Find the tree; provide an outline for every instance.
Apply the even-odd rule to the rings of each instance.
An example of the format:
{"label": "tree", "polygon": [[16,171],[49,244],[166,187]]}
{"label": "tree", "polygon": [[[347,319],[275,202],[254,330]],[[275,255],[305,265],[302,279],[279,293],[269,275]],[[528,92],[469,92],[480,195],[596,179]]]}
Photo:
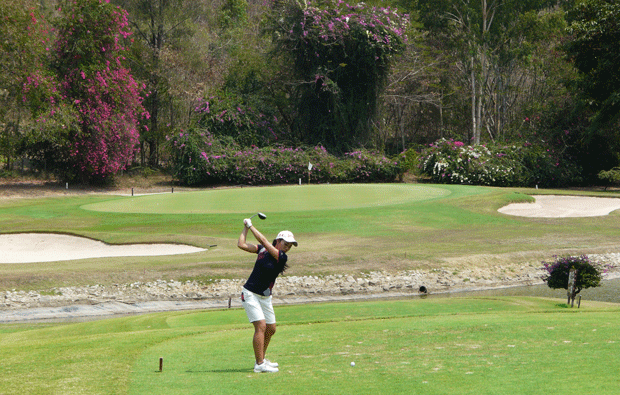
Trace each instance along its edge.
{"label": "tree", "polygon": [[[447,130],[443,115],[446,111],[448,97],[454,94],[452,87],[445,83],[442,67],[446,60],[443,47],[435,41],[431,42],[428,33],[412,27],[409,31],[405,50],[402,55],[396,58],[388,78],[388,82],[381,98],[381,123],[375,129],[385,137],[385,149],[392,153],[404,152],[409,146],[426,145],[443,137]],[[376,147],[384,147],[378,143]]]}
{"label": "tree", "polygon": [[620,183],[620,167],[616,167],[607,171],[603,171],[599,172],[598,177],[605,185],[605,191],[609,185],[619,185]]}
{"label": "tree", "polygon": [[[620,143],[620,50],[618,44],[620,40],[620,4],[613,0],[585,0],[577,3],[575,7],[568,13],[569,26],[567,30],[569,37],[565,46],[565,50],[569,59],[573,61],[580,73],[576,85],[586,104],[594,113],[588,139],[593,140],[599,139],[605,141],[613,146],[617,154]],[[614,161],[618,164],[618,156]]]}
{"label": "tree", "polygon": [[49,27],[46,21],[39,12],[34,1],[26,0],[8,0],[0,2],[0,129],[0,154],[6,158],[6,169],[12,169],[17,150],[25,129],[31,121],[31,114],[29,110],[29,103],[34,110],[40,103],[31,102],[27,103],[24,101],[26,93],[24,88],[30,78],[35,75],[43,76],[46,65],[46,54],[50,47]]}
{"label": "tree", "polygon": [[[150,115],[148,127],[143,130],[141,140],[142,164],[156,167],[159,163],[159,148],[167,132],[172,128],[165,125],[175,122],[175,99],[189,92],[191,101],[203,96],[203,92],[195,92],[195,87],[205,83],[190,77],[200,70],[200,62],[191,62],[188,55],[191,52],[199,52],[196,48],[186,49],[196,43],[192,39],[197,28],[195,24],[204,24],[209,15],[202,8],[203,2],[191,0],[113,0],[128,11],[131,26],[135,32],[134,38],[136,42],[131,59],[137,74],[146,84],[145,92],[149,92],[144,104]],[[189,105],[181,111],[188,113]]]}
{"label": "tree", "polygon": [[353,5],[327,0],[314,2],[276,2],[269,23],[269,28],[274,44],[272,54],[274,58],[282,58],[291,68],[293,102],[296,113],[287,115],[293,120],[291,127],[301,140],[311,144],[321,143],[338,151],[344,151],[350,148],[368,143],[379,96],[385,85],[393,56],[404,50],[405,34],[408,18],[393,9],[370,7],[362,3]]}
{"label": "tree", "polygon": [[418,0],[418,6],[421,22],[433,33],[441,36],[447,44],[452,58],[449,76],[459,78],[460,89],[464,92],[468,91],[470,117],[471,139],[473,144],[480,144],[484,130],[492,141],[500,136],[507,123],[514,119],[511,104],[515,101],[510,92],[519,92],[528,80],[518,68],[531,56],[534,42],[545,37],[540,31],[541,20],[539,12],[553,6],[557,1],[545,0]]}
{"label": "tree", "polygon": [[[77,115],[77,130],[70,131],[69,154],[75,175],[80,176],[84,181],[97,182],[103,180],[125,168],[133,159],[138,148],[139,128],[140,120],[149,116],[142,106],[141,88],[133,78],[130,71],[123,65],[125,49],[122,42],[131,35],[128,25],[126,11],[103,0],[68,0],[61,2],[60,15],[57,27],[57,40],[55,44],[52,66],[60,82],[60,104],[72,107]],[[54,98],[48,118],[54,119],[58,105]]]}
{"label": "tree", "polygon": [[544,276],[543,279],[551,289],[569,289],[569,276],[571,270],[575,270],[575,284],[571,294],[568,295],[570,301],[574,301],[575,297],[583,289],[598,287],[602,279],[604,269],[591,262],[587,256],[583,255],[577,257],[573,256],[561,257],[556,257],[555,262],[543,262],[543,266],[548,275]]}

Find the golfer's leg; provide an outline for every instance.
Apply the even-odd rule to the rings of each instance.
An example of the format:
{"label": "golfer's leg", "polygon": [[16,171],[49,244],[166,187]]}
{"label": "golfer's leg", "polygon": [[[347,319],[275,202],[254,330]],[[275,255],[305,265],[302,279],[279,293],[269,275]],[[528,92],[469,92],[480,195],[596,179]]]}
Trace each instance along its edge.
{"label": "golfer's leg", "polygon": [[256,363],[260,364],[263,362],[265,354],[265,349],[266,325],[265,320],[261,320],[255,321],[253,323],[255,330],[253,340],[253,346],[255,355]]}
{"label": "golfer's leg", "polygon": [[263,356],[266,355],[266,351],[269,345],[271,337],[275,334],[276,330],[276,324],[266,324],[266,331],[265,329]]}

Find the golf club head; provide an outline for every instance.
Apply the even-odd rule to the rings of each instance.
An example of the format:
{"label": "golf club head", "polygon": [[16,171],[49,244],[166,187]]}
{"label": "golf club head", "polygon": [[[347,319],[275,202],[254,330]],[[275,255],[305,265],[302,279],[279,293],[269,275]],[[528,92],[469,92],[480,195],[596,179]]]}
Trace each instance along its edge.
{"label": "golf club head", "polygon": [[258,215],[258,217],[262,220],[266,219],[266,215],[263,213],[259,212],[255,214],[250,217],[250,219],[257,215]]}

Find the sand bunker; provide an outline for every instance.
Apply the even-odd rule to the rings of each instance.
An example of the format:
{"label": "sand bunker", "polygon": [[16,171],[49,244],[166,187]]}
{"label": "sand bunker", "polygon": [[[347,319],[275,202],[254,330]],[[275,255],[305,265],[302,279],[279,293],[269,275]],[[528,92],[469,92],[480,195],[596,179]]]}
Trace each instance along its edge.
{"label": "sand bunker", "polygon": [[26,233],[22,234],[0,234],[0,263],[20,263],[47,262],[93,258],[135,256],[152,256],[186,254],[204,251],[204,249],[187,245],[167,244],[143,244],[121,245],[111,245],[87,238],[56,234]]}
{"label": "sand bunker", "polygon": [[607,215],[616,210],[620,209],[620,199],[614,198],[584,197],[580,196],[535,195],[535,203],[517,203],[508,205],[499,209],[500,213],[517,216],[529,217],[552,218],[581,217],[585,217],[602,216]]}

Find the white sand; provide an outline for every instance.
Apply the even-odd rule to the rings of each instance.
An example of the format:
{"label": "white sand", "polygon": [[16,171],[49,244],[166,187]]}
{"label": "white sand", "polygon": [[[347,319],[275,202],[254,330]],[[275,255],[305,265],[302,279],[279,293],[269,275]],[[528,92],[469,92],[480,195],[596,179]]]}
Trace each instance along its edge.
{"label": "white sand", "polygon": [[584,217],[605,216],[616,210],[620,209],[620,199],[614,198],[584,197],[578,196],[535,195],[535,203],[517,203],[508,205],[499,209],[500,213],[516,216],[548,218]]}
{"label": "white sand", "polygon": [[0,234],[0,263],[18,263],[47,262],[93,258],[135,256],[152,256],[186,254],[204,251],[204,249],[186,245],[168,244],[147,244],[111,245],[98,241],[86,238],[67,235],[35,233],[22,233],[20,234]]}

